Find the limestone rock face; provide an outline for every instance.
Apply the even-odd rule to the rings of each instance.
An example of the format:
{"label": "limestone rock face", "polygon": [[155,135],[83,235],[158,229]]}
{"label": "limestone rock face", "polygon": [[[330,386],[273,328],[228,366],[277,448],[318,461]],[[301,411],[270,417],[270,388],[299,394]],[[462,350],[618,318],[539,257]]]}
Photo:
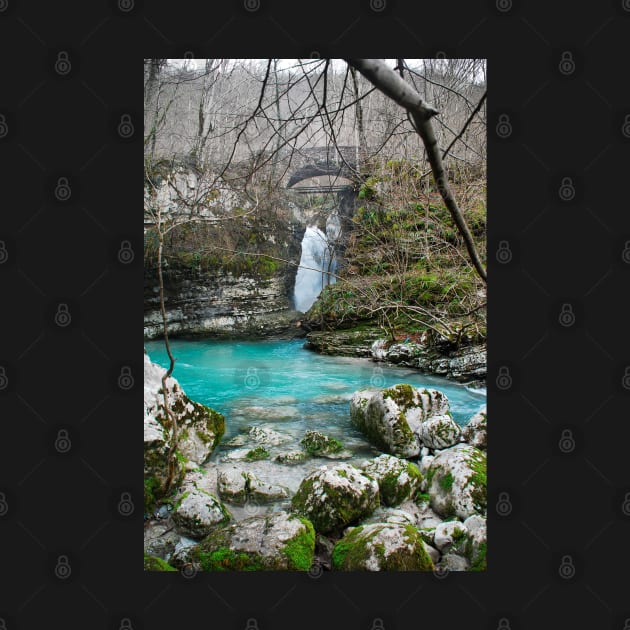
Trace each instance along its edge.
{"label": "limestone rock face", "polygon": [[333,467],[322,466],[306,477],[302,482],[292,500],[292,506],[295,511],[311,520],[317,532],[326,533],[350,524],[367,516],[379,506],[379,492],[378,483],[364,475],[356,468],[347,464],[339,464]]}
{"label": "limestone rock face", "polygon": [[[166,372],[162,367],[151,362],[145,353],[144,358],[144,460],[145,510],[149,511],[164,494],[168,473],[168,454],[171,448],[172,432],[172,422],[165,410],[162,379]],[[174,464],[175,470],[172,487],[177,488],[183,477],[187,460],[199,465],[205,462],[218,443],[225,430],[225,421],[222,415],[205,406],[190,400],[183,391],[176,379],[169,377],[166,381],[168,407],[178,427],[178,446]]]}
{"label": "limestone rock face", "polygon": [[332,553],[333,569],[351,571],[361,570],[374,571],[432,571],[434,566],[419,532],[413,525],[398,523],[375,523],[352,528],[336,543]]}
{"label": "limestone rock face", "polygon": [[315,533],[312,525],[308,520],[279,510],[270,514],[248,518],[237,523],[216,528],[202,541],[196,546],[187,550],[187,557],[197,570],[212,571],[239,570],[297,570],[306,571],[311,567],[315,548]]}
{"label": "limestone rock face", "polygon": [[437,453],[427,471],[427,489],[430,499],[430,504],[433,510],[444,518],[455,516],[461,519],[465,519],[474,514],[485,514],[487,503],[487,488],[486,475],[487,465],[485,452],[467,444],[461,443]]}

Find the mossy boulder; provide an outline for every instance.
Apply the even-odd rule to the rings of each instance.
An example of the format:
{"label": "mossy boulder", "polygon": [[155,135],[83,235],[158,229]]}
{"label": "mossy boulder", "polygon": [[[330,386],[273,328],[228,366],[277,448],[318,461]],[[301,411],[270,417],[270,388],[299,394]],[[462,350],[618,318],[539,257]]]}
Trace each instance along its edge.
{"label": "mossy boulder", "polygon": [[332,454],[337,454],[343,450],[343,444],[338,440],[314,430],[307,430],[300,443],[302,447],[309,455],[316,456],[324,456]]}
{"label": "mossy boulder", "polygon": [[462,554],[468,539],[468,531],[465,525],[461,521],[454,520],[443,522],[437,525],[433,533],[433,541],[434,547],[444,554],[451,551]]}
{"label": "mossy boulder", "polygon": [[395,506],[415,495],[422,480],[422,476],[417,466],[412,463],[394,456],[383,454],[365,463],[360,469],[378,482],[381,503],[387,506]]}
{"label": "mossy boulder", "polygon": [[202,541],[188,551],[187,556],[197,570],[210,571],[297,570],[306,572],[312,565],[315,547],[315,532],[311,523],[306,519],[296,515],[281,511],[261,516],[255,516],[233,524],[216,528]]}
{"label": "mossy boulder", "polygon": [[486,406],[468,421],[463,430],[463,437],[466,442],[475,447],[483,450],[487,450],[487,419]]}
{"label": "mossy boulder", "polygon": [[372,513],[379,505],[379,486],[375,480],[363,474],[356,468],[347,464],[339,464],[333,467],[322,466],[304,478],[292,500],[293,510],[311,520],[317,532],[324,533],[339,529],[358,521]]}
{"label": "mossy boulder", "polygon": [[303,451],[288,451],[290,452],[281,453],[277,455],[274,459],[274,461],[280,464],[289,465],[291,466],[299,464],[303,462],[310,457],[309,454]]}
{"label": "mossy boulder", "polygon": [[384,452],[401,457],[416,457],[420,452],[421,445],[417,434],[421,423],[431,416],[445,414],[449,409],[448,399],[443,393],[432,389],[419,389],[407,384],[398,384],[389,388],[362,390],[355,392],[350,403],[350,414],[352,422],[365,434],[369,441]]}
{"label": "mossy boulder", "polygon": [[253,473],[243,468],[236,466],[229,466],[219,469],[217,479],[219,496],[225,501],[236,504],[243,504],[249,501],[260,503],[268,503],[288,498],[288,490],[281,486],[269,484],[261,480]]}
{"label": "mossy boulder", "polygon": [[172,445],[174,427],[173,419],[177,427],[178,442],[173,461],[173,477],[170,490],[175,490],[182,482],[188,462],[199,465],[205,462],[219,441],[225,430],[225,421],[222,415],[205,406],[190,400],[185,394],[176,380],[170,376],[166,381],[166,397],[169,413],[165,410],[164,387],[162,379],[166,372],[162,367],[151,362],[145,353],[144,358],[144,466],[145,512],[150,512],[165,495],[169,471],[168,458]]}
{"label": "mossy boulder", "polygon": [[144,571],[177,571],[177,569],[173,567],[164,560],[160,558],[148,555],[145,552],[144,557]]}
{"label": "mossy boulder", "polygon": [[477,515],[473,515],[464,521],[463,525],[466,527],[468,534],[463,553],[470,563],[470,570],[475,571],[481,571],[486,570],[487,532],[487,528],[486,519]]}
{"label": "mossy boulder", "polygon": [[216,496],[210,492],[211,482],[202,473],[191,473],[187,477],[179,492],[174,496],[172,518],[178,533],[196,539],[204,538],[216,525],[225,523],[231,519],[231,513]]}
{"label": "mossy boulder", "polygon": [[439,449],[444,449],[454,445],[459,442],[462,434],[460,427],[454,420],[450,414],[430,416],[420,424],[418,431],[418,436],[422,445],[432,450]]}
{"label": "mossy boulder", "polygon": [[443,518],[454,517],[465,519],[474,514],[485,514],[487,505],[487,460],[485,452],[467,444],[461,443],[437,453],[426,472],[427,487],[431,508]]}
{"label": "mossy boulder", "polygon": [[353,528],[342,537],[335,545],[332,556],[332,570],[353,571],[432,571],[434,566],[418,529],[411,524],[389,523],[377,523]]}

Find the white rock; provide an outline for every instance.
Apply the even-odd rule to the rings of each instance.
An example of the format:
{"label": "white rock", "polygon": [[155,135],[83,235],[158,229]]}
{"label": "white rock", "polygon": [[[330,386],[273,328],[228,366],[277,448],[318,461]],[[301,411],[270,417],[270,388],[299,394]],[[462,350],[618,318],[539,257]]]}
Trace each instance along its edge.
{"label": "white rock", "polygon": [[466,527],[460,521],[450,521],[441,523],[435,528],[434,537],[434,544],[437,549],[444,553],[450,550],[455,545],[459,545],[468,533]]}
{"label": "white rock", "polygon": [[422,444],[430,449],[442,449],[447,448],[459,442],[462,433],[459,426],[450,415],[440,415],[432,416],[423,421],[420,425],[417,432],[419,438]]}

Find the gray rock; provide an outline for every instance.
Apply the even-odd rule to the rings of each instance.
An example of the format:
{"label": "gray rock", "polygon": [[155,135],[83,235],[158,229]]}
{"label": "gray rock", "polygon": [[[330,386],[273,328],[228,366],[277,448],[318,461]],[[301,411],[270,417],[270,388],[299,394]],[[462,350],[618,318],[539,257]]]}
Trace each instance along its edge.
{"label": "gray rock", "polygon": [[487,448],[487,420],[486,407],[485,407],[472,417],[464,428],[463,431],[463,437],[466,442],[475,447],[484,450]]}
{"label": "gray rock", "polygon": [[467,538],[468,532],[465,526],[460,521],[449,521],[438,524],[434,532],[434,545],[441,553],[447,553],[453,549],[459,553],[463,551],[465,542]]}
{"label": "gray rock", "polygon": [[307,571],[311,566],[313,560],[315,545],[315,533],[309,521],[283,511],[279,511],[261,516],[255,516],[233,524],[216,528],[199,544],[189,550],[187,556],[197,570],[298,570]]}
{"label": "gray rock", "polygon": [[417,434],[422,444],[430,449],[445,449],[459,442],[462,433],[460,427],[454,420],[450,414],[443,414],[429,417],[421,423],[418,429]]}
{"label": "gray rock", "polygon": [[443,414],[448,411],[448,398],[438,390],[414,388],[407,384],[398,384],[390,388],[355,391],[350,404],[350,414],[352,422],[364,433],[370,442],[385,452],[402,457],[416,457],[420,452],[420,444],[416,434],[422,422],[431,416]]}
{"label": "gray rock", "polygon": [[399,504],[414,495],[418,489],[422,477],[416,465],[394,456],[383,454],[378,457],[368,461],[361,467],[365,473],[376,480],[379,486],[381,502],[387,506],[394,506]]}
{"label": "gray rock", "polygon": [[447,553],[442,556],[436,568],[446,569],[450,571],[466,571],[471,567],[467,559],[455,553]]}
{"label": "gray rock", "polygon": [[167,561],[169,557],[175,550],[177,545],[180,541],[181,537],[175,530],[175,525],[170,519],[167,521],[153,521],[144,526],[144,553],[147,555],[160,558]]}
{"label": "gray rock", "polygon": [[202,474],[191,474],[184,482],[174,500],[174,509],[172,517],[179,533],[196,539],[204,537],[218,524],[225,523],[231,518],[231,514],[218,498],[208,491],[210,480],[206,480]]}
{"label": "gray rock", "polygon": [[413,525],[396,523],[375,523],[352,528],[337,543],[333,551],[333,570],[355,571],[359,570],[376,571],[433,571],[434,565],[418,530]]}
{"label": "gray rock", "polygon": [[455,516],[461,519],[465,519],[474,514],[485,514],[487,502],[486,473],[486,453],[467,444],[460,443],[437,454],[431,463],[427,472],[428,487],[427,491],[430,497],[430,503],[433,510],[444,518]]}
{"label": "gray rock", "polygon": [[217,478],[219,495],[223,500],[236,504],[244,504],[249,501],[260,503],[268,503],[288,498],[288,492],[286,488],[264,482],[251,472],[239,467],[232,466],[219,469]]}
{"label": "gray rock", "polygon": [[370,515],[379,506],[379,489],[376,481],[365,476],[355,467],[343,463],[332,467],[322,466],[307,476],[302,482],[292,500],[292,506],[295,511],[311,520],[317,532],[324,533],[346,526]]}

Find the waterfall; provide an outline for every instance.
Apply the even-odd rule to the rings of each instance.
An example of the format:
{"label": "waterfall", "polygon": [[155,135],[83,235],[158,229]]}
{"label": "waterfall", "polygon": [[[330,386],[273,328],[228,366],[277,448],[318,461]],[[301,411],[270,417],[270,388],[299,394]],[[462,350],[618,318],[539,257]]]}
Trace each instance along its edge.
{"label": "waterfall", "polygon": [[328,276],[326,272],[335,272],[334,243],[339,236],[337,226],[334,221],[327,222],[327,235],[315,226],[308,226],[303,237],[300,264],[296,276],[294,291],[294,301],[295,309],[302,312],[308,311],[324,287],[330,283],[334,283],[334,277]]}

